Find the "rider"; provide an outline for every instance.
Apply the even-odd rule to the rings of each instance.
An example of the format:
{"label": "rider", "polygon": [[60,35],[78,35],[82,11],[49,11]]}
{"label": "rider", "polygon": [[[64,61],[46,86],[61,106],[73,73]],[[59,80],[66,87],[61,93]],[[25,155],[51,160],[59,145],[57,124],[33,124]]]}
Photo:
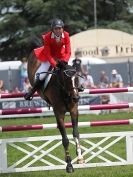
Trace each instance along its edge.
{"label": "rider", "polygon": [[35,83],[33,87],[30,92],[25,95],[25,99],[27,100],[31,100],[33,95],[37,89],[39,84],[40,84],[47,74],[43,72],[47,72],[50,66],[53,68],[56,68],[61,67],[58,61],[62,61],[66,64],[69,61],[71,53],[70,39],[69,34],[68,32],[64,31],[64,23],[61,19],[55,18],[57,19],[53,19],[51,25],[51,31],[47,32],[46,34],[42,35],[44,46],[40,47],[41,48],[34,49],[34,53],[38,60],[41,61],[41,65],[40,66],[36,72],[35,77]]}

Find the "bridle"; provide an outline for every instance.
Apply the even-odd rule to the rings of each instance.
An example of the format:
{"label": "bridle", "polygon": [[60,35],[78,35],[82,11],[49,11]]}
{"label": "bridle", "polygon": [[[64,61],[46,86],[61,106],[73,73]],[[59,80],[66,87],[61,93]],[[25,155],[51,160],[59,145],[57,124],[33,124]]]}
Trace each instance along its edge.
{"label": "bridle", "polygon": [[[57,80],[57,84],[60,88],[66,92],[68,92],[68,90],[66,90],[66,85],[65,81],[66,82],[65,78],[68,77],[66,78],[71,79],[75,77],[75,78],[77,77],[79,77],[77,78],[82,77],[76,70],[76,69],[69,65],[65,65],[67,66],[64,68],[52,69],[48,71],[39,73],[37,74],[40,75],[44,73],[46,73],[46,75],[47,75],[51,74],[56,76]],[[73,90],[74,89],[78,89],[78,86],[73,85],[71,89]],[[61,74],[64,74],[64,79],[62,84],[63,75],[62,78],[60,78]]]}

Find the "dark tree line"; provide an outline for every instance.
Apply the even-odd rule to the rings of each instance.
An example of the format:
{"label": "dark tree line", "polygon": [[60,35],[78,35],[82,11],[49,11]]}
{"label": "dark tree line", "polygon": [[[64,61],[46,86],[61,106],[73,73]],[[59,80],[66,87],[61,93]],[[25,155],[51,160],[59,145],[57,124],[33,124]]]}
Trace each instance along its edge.
{"label": "dark tree line", "polygon": [[[94,0],[11,0],[9,1],[5,0],[1,0],[0,13],[0,60],[11,60],[20,59],[24,56],[29,55],[30,51],[34,48],[41,45],[41,34],[48,31],[50,28],[51,19],[57,17],[62,19],[65,23],[65,29],[70,32],[70,35],[72,35],[85,30],[94,28]],[[128,32],[133,33],[132,26],[133,28],[133,14],[129,11],[129,7],[132,7],[132,0],[97,0],[96,3],[97,9],[96,7],[97,23],[97,28],[112,28]]]}

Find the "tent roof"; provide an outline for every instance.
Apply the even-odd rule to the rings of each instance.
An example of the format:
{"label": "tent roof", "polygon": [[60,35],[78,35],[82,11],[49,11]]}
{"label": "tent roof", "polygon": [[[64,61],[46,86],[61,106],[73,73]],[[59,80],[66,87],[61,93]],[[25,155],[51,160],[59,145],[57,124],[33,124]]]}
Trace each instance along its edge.
{"label": "tent roof", "polygon": [[6,61],[4,62],[0,62],[0,70],[4,70],[13,69],[19,69],[20,66],[22,62],[20,61]]}

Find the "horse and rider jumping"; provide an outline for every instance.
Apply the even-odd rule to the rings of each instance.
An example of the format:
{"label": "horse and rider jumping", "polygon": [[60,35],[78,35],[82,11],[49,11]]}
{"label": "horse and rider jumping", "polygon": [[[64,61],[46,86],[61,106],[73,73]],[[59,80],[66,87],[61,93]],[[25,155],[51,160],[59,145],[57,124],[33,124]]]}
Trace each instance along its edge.
{"label": "horse and rider jumping", "polygon": [[51,26],[51,30],[44,35],[42,37],[44,45],[41,47],[34,49],[31,53],[28,59],[28,75],[32,88],[28,93],[24,96],[26,100],[30,100],[33,98],[33,94],[37,91],[42,99],[46,100],[53,108],[59,130],[62,136],[62,143],[64,147],[65,152],[66,170],[69,174],[74,171],[71,161],[71,157],[69,151],[69,139],[68,139],[65,127],[64,120],[66,112],[70,113],[72,123],[73,131],[73,136],[76,144],[77,162],[80,163],[84,163],[84,161],[81,150],[79,137],[78,124],[78,109],[79,91],[84,90],[78,86],[78,75],[76,71],[72,66],[68,65],[69,60],[71,55],[71,49],[69,33],[64,30],[64,22],[60,19],[53,19]]}

